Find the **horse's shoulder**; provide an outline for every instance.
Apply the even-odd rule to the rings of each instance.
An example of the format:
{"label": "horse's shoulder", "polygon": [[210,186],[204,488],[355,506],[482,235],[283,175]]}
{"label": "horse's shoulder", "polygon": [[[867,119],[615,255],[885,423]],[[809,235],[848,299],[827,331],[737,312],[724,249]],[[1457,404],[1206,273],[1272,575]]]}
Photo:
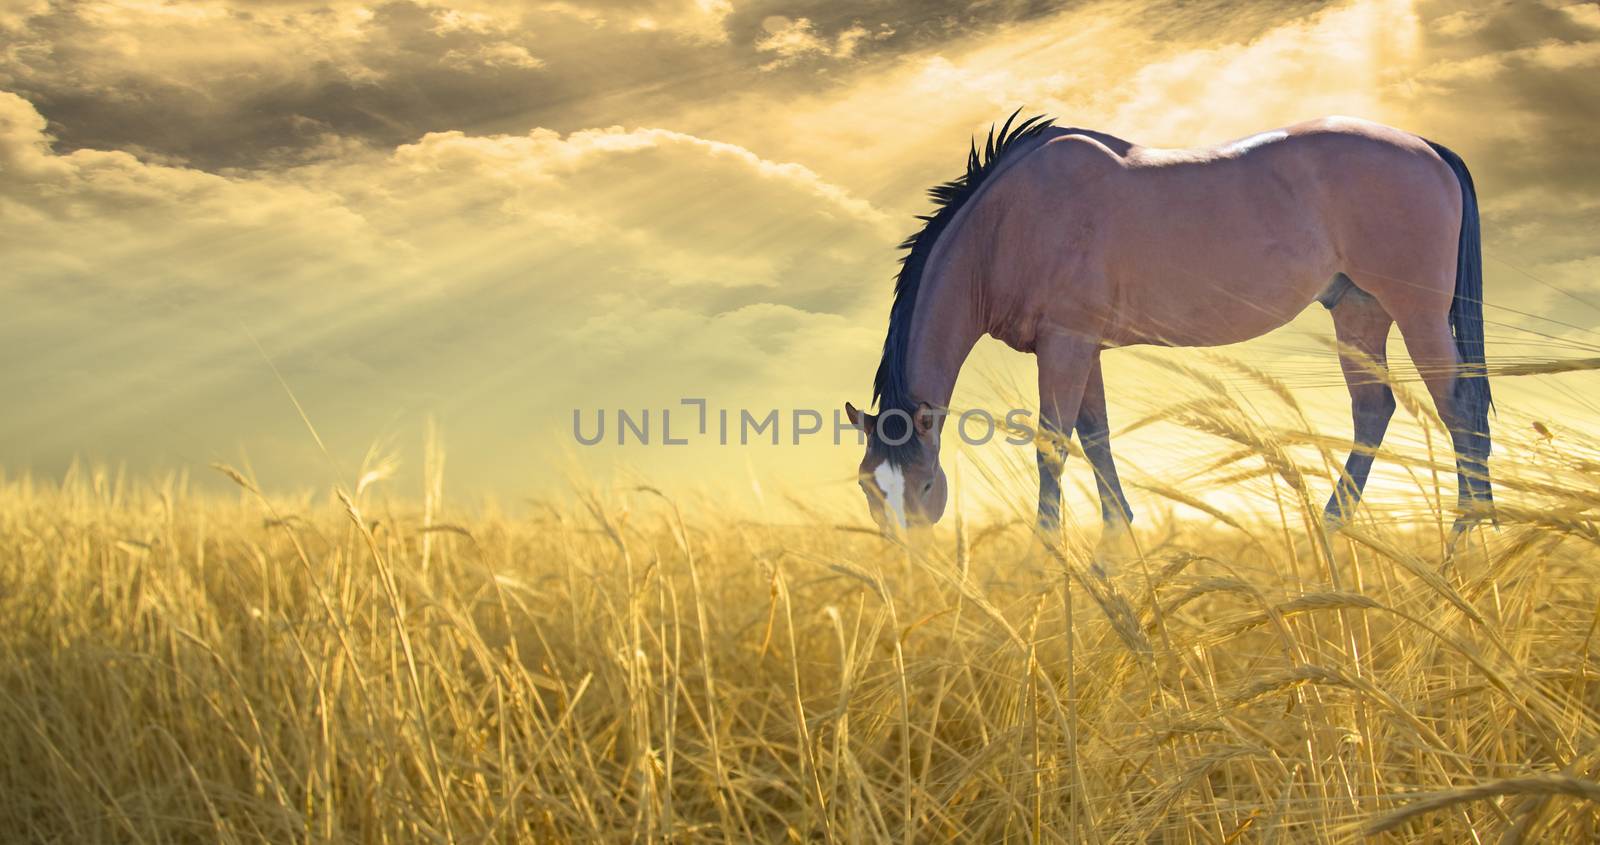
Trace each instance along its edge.
{"label": "horse's shoulder", "polygon": [[1074,183],[1085,183],[1096,180],[1123,168],[1125,156],[1133,147],[1110,136],[1078,130],[1065,130],[1046,142],[1040,149],[1036,161],[1040,170],[1034,170],[1035,174],[1048,174],[1056,185],[1064,181]]}
{"label": "horse's shoulder", "polygon": [[1105,133],[1077,128],[1062,128],[1057,130],[1057,134],[1046,142],[1045,147],[1058,156],[1073,156],[1090,159],[1120,161],[1134,148],[1133,144]]}

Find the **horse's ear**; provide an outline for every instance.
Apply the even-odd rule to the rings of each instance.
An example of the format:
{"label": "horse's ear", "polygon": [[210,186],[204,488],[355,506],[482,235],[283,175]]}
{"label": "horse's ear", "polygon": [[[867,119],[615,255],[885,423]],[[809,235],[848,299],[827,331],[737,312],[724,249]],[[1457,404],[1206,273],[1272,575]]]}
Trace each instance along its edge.
{"label": "horse's ear", "polygon": [[864,413],[847,401],[845,405],[845,411],[848,418],[853,425],[861,429],[869,436],[873,433],[875,419],[872,415]]}
{"label": "horse's ear", "polygon": [[926,435],[931,432],[939,415],[936,409],[925,402],[921,402],[914,417],[916,429],[919,435]]}

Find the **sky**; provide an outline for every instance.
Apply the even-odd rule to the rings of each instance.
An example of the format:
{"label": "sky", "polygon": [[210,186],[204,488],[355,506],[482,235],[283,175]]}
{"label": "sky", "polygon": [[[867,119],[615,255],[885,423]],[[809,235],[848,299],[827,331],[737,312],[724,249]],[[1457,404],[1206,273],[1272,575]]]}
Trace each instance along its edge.
{"label": "sky", "polygon": [[[868,404],[901,240],[928,207],[924,189],[959,173],[970,137],[1019,107],[1155,147],[1205,145],[1328,113],[1383,121],[1451,146],[1473,167],[1483,209],[1491,359],[1584,357],[1600,342],[1600,3],[1562,2],[1107,0],[1100,2],[867,0],[624,0],[605,2],[0,0],[0,359],[0,469],[58,478],[75,459],[149,474],[227,461],[281,490],[353,480],[369,450],[398,456],[397,487],[411,490],[430,420],[446,449],[448,486],[461,498],[538,499],[584,484],[658,483],[735,497],[853,495],[858,448],[831,445],[831,428],[792,447],[790,409]],[[1331,436],[1349,433],[1327,316],[1314,307],[1285,329],[1231,352],[1306,390]],[[1581,428],[1599,412],[1588,375],[1519,379],[1496,388],[1501,407]],[[1114,431],[1171,395],[1160,369],[1127,350],[1106,356]],[[954,404],[982,404],[1032,380],[1032,361],[986,340],[964,372]],[[696,421],[682,397],[708,401],[711,433],[684,446],[615,446],[615,410],[649,411],[658,444],[661,409],[673,408],[674,437]],[[781,446],[716,444],[716,409],[780,409]],[[1143,430],[1120,450],[1135,472],[1175,473],[1196,454]],[[607,443],[587,448],[573,439],[573,411],[610,416]],[[1164,353],[1206,367],[1204,355]]]}

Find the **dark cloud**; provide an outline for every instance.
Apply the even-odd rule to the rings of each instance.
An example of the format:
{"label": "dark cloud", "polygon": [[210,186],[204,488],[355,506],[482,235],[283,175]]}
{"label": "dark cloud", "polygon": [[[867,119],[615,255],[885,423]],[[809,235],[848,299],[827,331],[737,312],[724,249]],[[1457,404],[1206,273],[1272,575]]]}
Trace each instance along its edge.
{"label": "dark cloud", "polygon": [[1460,151],[1472,167],[1490,222],[1491,246],[1502,246],[1527,260],[1562,261],[1592,254],[1594,225],[1600,213],[1600,170],[1594,167],[1595,151],[1600,148],[1600,8],[1597,4],[1493,3],[1431,3],[1423,5],[1423,50],[1415,76],[1397,86],[1406,107],[1418,114],[1419,130]]}
{"label": "dark cloud", "polygon": [[[0,87],[25,96],[47,117],[60,149],[126,149],[188,161],[203,167],[254,167],[324,152],[330,135],[388,148],[436,130],[524,131],[533,124],[563,130],[636,121],[641,113],[664,110],[676,100],[755,81],[759,76],[752,32],[764,15],[755,7],[745,12],[754,22],[740,21],[719,41],[661,26],[662,10],[647,4],[611,4],[601,19],[568,10],[532,11],[510,15],[402,0],[377,5],[368,16],[308,5],[274,3],[249,11],[194,4],[209,14],[172,20],[131,9],[112,16],[73,4],[53,4],[10,33],[14,41],[0,53]],[[896,22],[904,45],[925,43],[933,29],[955,30],[950,21],[935,27],[926,20]]]}
{"label": "dark cloud", "polygon": [[[534,125],[565,131],[598,125],[636,125],[693,103],[734,95],[782,96],[846,81],[859,65],[948,44],[961,45],[1083,3],[1066,0],[1000,0],[978,4],[950,1],[858,4],[824,0],[765,0],[734,5],[724,16],[703,12],[689,24],[673,16],[692,14],[666,0],[610,3],[602,7],[544,6],[508,13],[501,7],[395,0],[371,8],[278,1],[237,7],[223,3],[191,3],[149,8],[53,4],[5,34],[13,43],[0,51],[0,88],[26,96],[49,120],[60,149],[123,149],[211,168],[268,167],[329,154],[352,142],[389,148],[432,131],[521,132]],[[1152,26],[1192,32],[1220,26],[1247,31],[1301,12],[1310,2],[1240,4],[1171,0],[1153,5]],[[802,23],[823,48],[780,62],[760,46],[779,22]]]}
{"label": "dark cloud", "polygon": [[560,100],[561,88],[544,69],[534,34],[475,21],[456,22],[444,7],[398,2],[384,4],[362,18],[341,17],[327,9],[283,7],[170,23],[135,13],[109,20],[70,4],[53,5],[47,14],[31,18],[0,66],[0,87],[24,95],[46,115],[62,149],[135,149],[190,161],[205,167],[252,166],[284,157],[285,152],[319,150],[331,134],[389,147],[432,130],[477,124],[521,109],[531,102]]}

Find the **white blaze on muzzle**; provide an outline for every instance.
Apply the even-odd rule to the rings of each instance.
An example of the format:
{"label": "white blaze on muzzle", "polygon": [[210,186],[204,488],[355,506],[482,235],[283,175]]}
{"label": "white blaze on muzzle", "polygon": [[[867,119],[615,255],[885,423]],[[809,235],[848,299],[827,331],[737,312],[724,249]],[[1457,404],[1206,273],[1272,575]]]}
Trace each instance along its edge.
{"label": "white blaze on muzzle", "polygon": [[905,501],[905,480],[902,470],[885,460],[874,470],[874,478],[885,499],[885,506],[892,514],[897,525],[902,528],[906,528]]}

